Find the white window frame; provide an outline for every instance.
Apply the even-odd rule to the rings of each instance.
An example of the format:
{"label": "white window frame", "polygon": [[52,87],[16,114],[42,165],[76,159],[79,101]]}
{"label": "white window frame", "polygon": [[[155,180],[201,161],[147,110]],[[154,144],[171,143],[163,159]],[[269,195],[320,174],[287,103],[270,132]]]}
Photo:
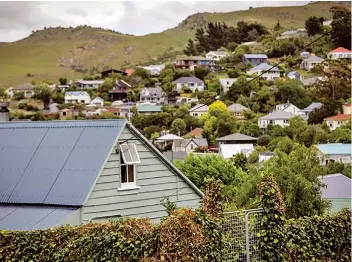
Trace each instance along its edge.
{"label": "white window frame", "polygon": [[[120,188],[117,190],[123,190],[136,189],[141,188],[137,186],[137,164],[141,162],[140,159],[136,146],[137,145],[133,143],[129,143],[129,144],[121,144],[119,145],[120,155]],[[128,149],[132,147],[135,150],[137,159],[136,161],[133,160],[131,152],[128,150],[123,151],[123,147],[124,145],[128,145],[129,147]],[[127,167],[126,168],[127,176],[127,182],[122,183],[122,174],[123,166]],[[132,166],[133,170],[133,182],[129,182],[128,179],[129,178],[128,171],[130,166]],[[132,161],[126,161],[125,154],[125,153],[129,153]]]}

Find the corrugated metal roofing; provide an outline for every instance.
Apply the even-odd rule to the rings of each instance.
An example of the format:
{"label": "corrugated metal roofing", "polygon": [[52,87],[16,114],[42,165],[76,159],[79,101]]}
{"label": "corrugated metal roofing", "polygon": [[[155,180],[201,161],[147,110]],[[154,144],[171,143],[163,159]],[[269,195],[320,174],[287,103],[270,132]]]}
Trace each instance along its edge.
{"label": "corrugated metal roofing", "polygon": [[290,113],[284,111],[276,110],[271,113],[267,115],[260,118],[258,119],[261,120],[278,120],[289,119],[293,117],[294,117],[294,115]]}
{"label": "corrugated metal roofing", "polygon": [[328,198],[351,199],[351,179],[341,174],[332,174],[321,177],[321,181],[327,186],[321,188],[323,198]]}
{"label": "corrugated metal roofing", "polygon": [[17,205],[0,205],[0,229],[15,230],[25,230],[44,229],[53,227],[57,225],[67,218],[67,216],[79,208],[67,207],[39,206],[25,205],[27,206]]}
{"label": "corrugated metal roofing", "polygon": [[257,139],[257,138],[249,136],[239,133],[233,133],[235,134],[231,134],[220,138],[215,139],[218,141],[249,141],[247,140],[256,141]]}
{"label": "corrugated metal roofing", "polygon": [[88,194],[113,145],[125,124],[125,120],[97,120],[93,121],[61,121],[39,122],[4,122],[0,124],[0,203],[33,204],[50,204],[78,206],[82,205]]}
{"label": "corrugated metal roofing", "polygon": [[315,146],[324,154],[327,155],[351,155],[351,144],[333,143],[329,144],[319,144]]}
{"label": "corrugated metal roofing", "polygon": [[268,58],[266,54],[244,54],[244,57],[248,59],[248,58],[251,59],[266,59]]}

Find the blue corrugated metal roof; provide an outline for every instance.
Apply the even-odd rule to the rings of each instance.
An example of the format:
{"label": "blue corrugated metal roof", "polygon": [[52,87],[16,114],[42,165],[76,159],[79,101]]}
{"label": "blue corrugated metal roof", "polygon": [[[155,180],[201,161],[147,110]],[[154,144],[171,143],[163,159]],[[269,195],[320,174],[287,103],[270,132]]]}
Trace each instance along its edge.
{"label": "blue corrugated metal roof", "polygon": [[33,204],[50,204],[79,206],[83,204],[111,149],[125,125],[125,120],[96,120],[94,121],[61,121],[39,122],[4,122],[0,124],[0,203]]}
{"label": "blue corrugated metal roof", "polygon": [[25,205],[27,206],[19,205],[0,205],[0,229],[15,230],[29,230],[50,228],[55,226],[61,223],[74,211],[78,210],[78,208],[68,207],[39,206]]}
{"label": "blue corrugated metal roof", "polygon": [[319,144],[315,146],[325,155],[351,155],[351,144],[333,143],[329,144]]}

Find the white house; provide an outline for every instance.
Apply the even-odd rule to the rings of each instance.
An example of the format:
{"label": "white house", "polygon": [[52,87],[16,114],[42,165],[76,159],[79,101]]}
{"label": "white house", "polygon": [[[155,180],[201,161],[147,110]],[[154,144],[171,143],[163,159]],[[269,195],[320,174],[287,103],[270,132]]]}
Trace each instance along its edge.
{"label": "white house", "polygon": [[301,76],[299,72],[297,71],[292,71],[288,73],[287,76],[290,80],[291,79],[301,80]]}
{"label": "white house", "polygon": [[104,105],[104,100],[100,97],[95,97],[90,103],[90,104],[95,106],[98,107],[103,107]]}
{"label": "white house", "polygon": [[165,70],[165,64],[159,64],[161,65],[156,65],[142,66],[140,67],[146,70],[150,73],[151,76],[156,76],[160,75],[161,72],[164,68]]}
{"label": "white house", "polygon": [[97,89],[100,85],[104,83],[104,80],[77,80],[76,82],[75,80],[76,87],[81,90],[86,89]]}
{"label": "white house", "polygon": [[68,104],[77,104],[75,103],[89,104],[91,101],[90,95],[85,91],[67,91],[65,94],[65,103]]}
{"label": "white house", "polygon": [[351,50],[349,50],[343,47],[339,47],[333,50],[328,53],[328,58],[333,59],[351,59],[352,55],[351,57],[352,53]]}
{"label": "white house", "polygon": [[237,78],[223,78],[221,79],[220,80],[220,81],[222,88],[224,94],[228,92],[229,88],[237,81]]}
{"label": "white house", "polygon": [[343,114],[339,114],[334,116],[328,117],[324,119],[331,131],[332,131],[346,123],[347,121],[351,120],[351,106],[352,104],[347,104],[343,105]]}
{"label": "white house", "polygon": [[[261,77],[267,80],[275,80],[275,79],[280,77],[280,73],[278,68],[277,67],[273,67],[270,65],[266,63],[262,63],[250,69],[247,72],[248,75],[259,75],[263,73],[264,72],[265,72],[263,75],[261,75]],[[266,73],[265,71],[267,71]]]}
{"label": "white house", "polygon": [[176,85],[176,91],[180,93],[183,87],[187,87],[193,92],[195,92],[197,90],[201,92],[202,91],[204,91],[204,81],[196,77],[192,77],[181,77],[172,82]]}
{"label": "white house", "polygon": [[199,104],[195,106],[189,110],[189,113],[190,115],[198,118],[204,114],[206,114],[208,111],[208,106],[203,104]]}
{"label": "white house", "polygon": [[283,127],[289,125],[289,119],[294,117],[295,115],[292,114],[287,112],[281,111],[273,111],[273,112],[269,114],[258,119],[258,126],[263,130],[265,130],[269,124],[274,125],[279,125]]}
{"label": "white house", "polygon": [[28,83],[26,83],[24,84],[16,87],[12,87],[8,88],[5,92],[8,96],[13,97],[13,95],[17,92],[23,92],[25,98],[29,98],[33,96],[35,93],[34,86]]}
{"label": "white house", "polygon": [[230,158],[235,155],[241,153],[245,154],[247,157],[253,152],[254,148],[253,144],[220,144],[219,147],[219,153],[222,157],[226,159]]}
{"label": "white house", "polygon": [[276,110],[282,111],[290,113],[294,115],[298,115],[300,116],[304,113],[299,108],[291,103],[287,102],[289,103],[285,103],[277,105],[276,106]]}
{"label": "white house", "polygon": [[215,61],[219,61],[223,58],[227,57],[228,55],[228,53],[223,51],[211,51],[207,53],[206,56],[207,59],[211,59]]}
{"label": "white house", "polygon": [[144,102],[155,103],[165,103],[167,99],[167,98],[161,87],[144,87],[140,92],[140,102],[146,103]]}
{"label": "white house", "polygon": [[185,152],[190,153],[194,151],[197,147],[203,146],[207,147],[208,145],[208,143],[206,139],[204,138],[188,138],[190,139],[174,140],[172,146],[172,151],[175,152]]}
{"label": "white house", "polygon": [[310,70],[315,66],[318,64],[322,64],[324,61],[324,59],[314,55],[311,56],[303,60],[300,66],[302,68],[309,71]]}
{"label": "white house", "polygon": [[268,160],[274,156],[274,152],[260,152],[259,155],[259,163],[260,163],[264,162]]}
{"label": "white house", "polygon": [[329,144],[320,144],[316,145],[316,147],[321,160],[321,165],[326,165],[330,162],[341,162],[345,164],[351,164],[351,144],[333,143]]}

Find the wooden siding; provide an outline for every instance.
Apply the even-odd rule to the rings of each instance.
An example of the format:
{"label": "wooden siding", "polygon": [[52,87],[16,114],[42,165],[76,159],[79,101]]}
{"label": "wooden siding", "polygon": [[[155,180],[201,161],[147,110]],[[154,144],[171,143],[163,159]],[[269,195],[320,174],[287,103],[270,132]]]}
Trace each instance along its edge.
{"label": "wooden siding", "polygon": [[135,137],[126,126],[119,139],[120,142],[133,137],[135,138],[128,142],[136,144],[141,161],[137,166],[137,186],[141,187],[138,189],[119,191],[120,183],[120,157],[114,149],[111,154],[86,203],[82,208],[82,222],[101,220],[111,216],[149,217],[156,221],[166,215],[164,207],[160,204],[160,200],[167,197],[179,207],[198,207],[201,197],[180,177],[170,170],[168,166],[152,151],[139,139]]}

